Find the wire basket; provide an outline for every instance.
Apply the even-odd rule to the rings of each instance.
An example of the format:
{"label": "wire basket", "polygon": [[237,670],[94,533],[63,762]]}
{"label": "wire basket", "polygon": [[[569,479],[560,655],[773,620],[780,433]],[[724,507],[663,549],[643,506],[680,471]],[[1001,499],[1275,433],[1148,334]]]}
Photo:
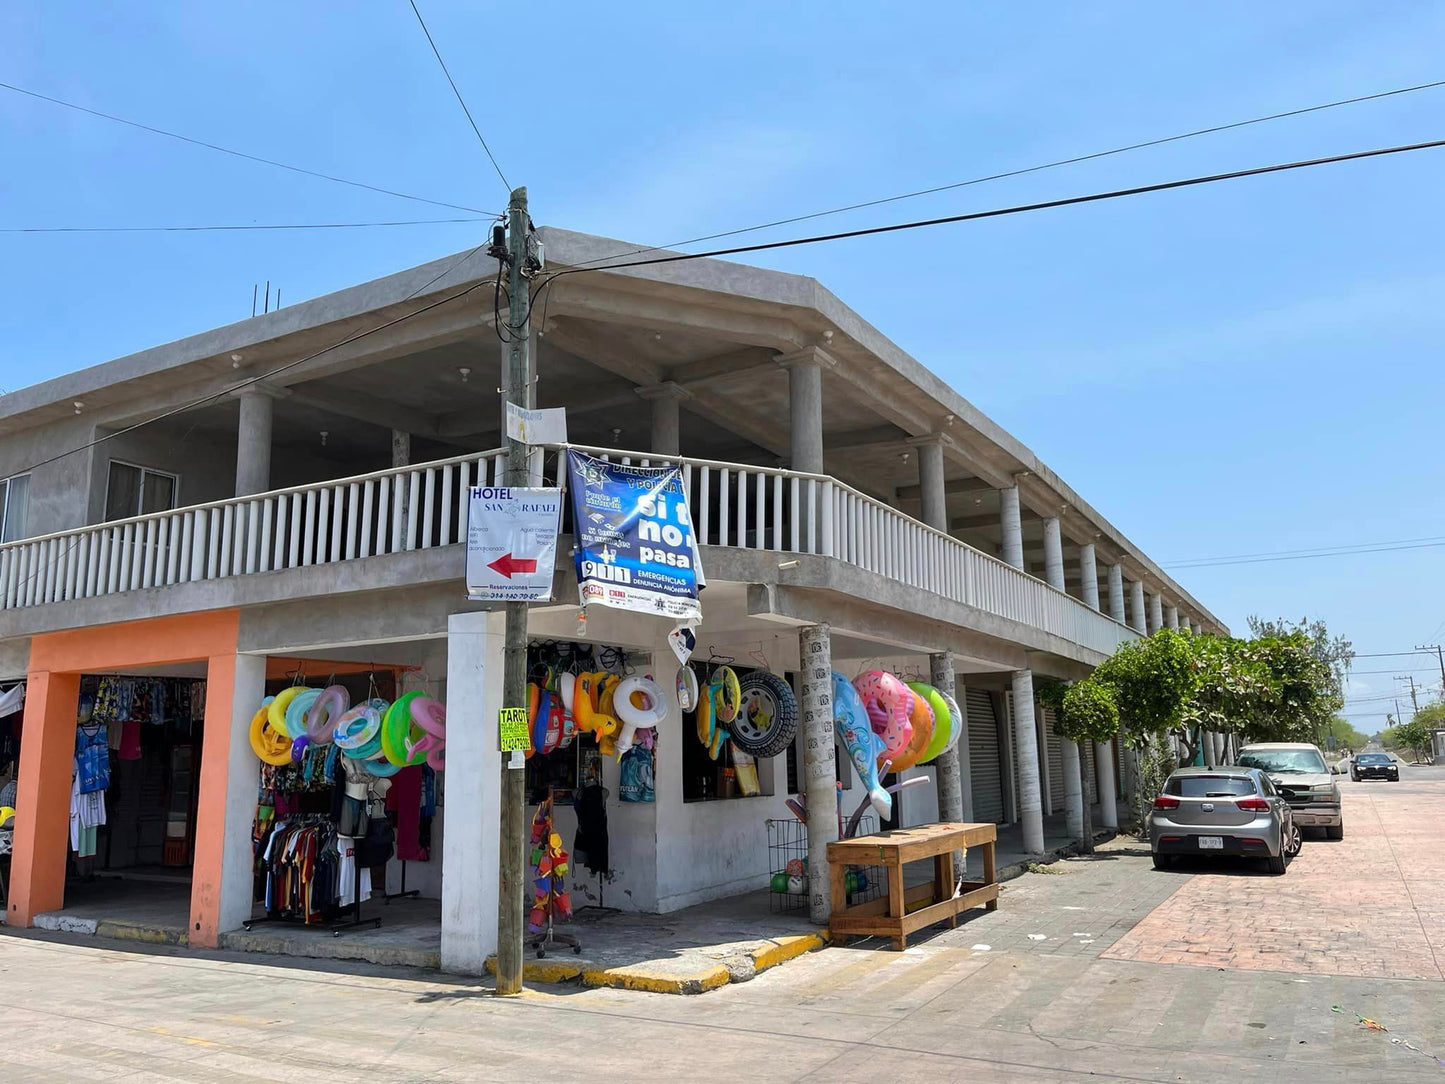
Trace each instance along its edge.
{"label": "wire basket", "polygon": [[[806,825],[792,818],[785,820],[767,820],[770,913],[784,913],[806,911],[808,906],[808,842]],[[853,906],[882,896],[886,889],[882,866],[848,865],[846,877],[851,889],[847,894],[848,905]],[[858,835],[872,834],[877,823],[870,814],[859,820]]]}

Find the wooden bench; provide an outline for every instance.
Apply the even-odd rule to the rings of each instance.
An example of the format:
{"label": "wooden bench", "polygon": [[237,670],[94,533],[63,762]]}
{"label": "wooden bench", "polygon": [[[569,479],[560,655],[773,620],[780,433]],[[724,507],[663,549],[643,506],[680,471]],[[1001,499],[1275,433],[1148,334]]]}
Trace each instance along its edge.
{"label": "wooden bench", "polygon": [[[945,921],[954,929],[958,913],[979,906],[996,911],[998,894],[995,861],[996,825],[989,823],[936,823],[828,843],[832,913],[830,929],[835,936],[880,935],[892,938],[896,950],[904,949],[909,933]],[[883,866],[888,895],[848,908],[845,888],[846,866]],[[983,881],[963,883],[955,897],[954,851],[973,846],[983,847]],[[908,863],[931,858],[934,862],[934,880],[905,890],[902,869]]]}

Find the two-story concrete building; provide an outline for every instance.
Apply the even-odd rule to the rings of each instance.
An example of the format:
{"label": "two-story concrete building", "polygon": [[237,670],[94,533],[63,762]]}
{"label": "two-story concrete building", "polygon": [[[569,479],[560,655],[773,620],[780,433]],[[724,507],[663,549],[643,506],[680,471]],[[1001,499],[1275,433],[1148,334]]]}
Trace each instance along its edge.
{"label": "two-story concrete building", "polygon": [[[25,926],[64,906],[71,851],[103,870],[163,867],[191,879],[186,932],[191,945],[214,946],[253,915],[258,769],[247,728],[268,687],[297,673],[313,683],[343,673],[427,691],[448,703],[447,759],[430,820],[430,847],[407,863],[408,887],[440,900],[443,965],[477,971],[495,936],[498,760],[493,744],[500,697],[500,614],[466,599],[462,580],[467,486],[499,478],[502,448],[494,261],[479,249],[57,378],[0,397],[0,687],[25,682],[8,923]],[[1162,627],[1224,632],[1220,623],[1032,452],[812,279],[708,259],[609,271],[623,243],[549,228],[543,232],[550,268],[589,267],[549,286],[532,321],[537,405],[567,407],[571,441],[619,457],[683,465],[707,580],[696,659],[727,657],[798,679],[800,639],[821,647],[830,669],[890,668],[953,688],[968,717],[966,737],[901,804],[907,823],[947,817],[1021,824],[1026,845],[1042,849],[1042,817],[1063,811],[1071,766],[1096,783],[1106,825],[1127,764],[1114,744],[1081,750],[1058,738],[1031,696],[1034,676],[1080,677],[1131,636]],[[740,797],[699,754],[677,704],[657,733],[654,802],[621,802],[615,762],[561,764],[544,784],[569,794],[599,768],[607,793],[610,858],[594,889],[611,906],[660,913],[768,884],[765,825],[809,779],[847,779],[849,808],[861,794],[843,755],[795,748],[759,766],[761,795]],[[672,689],[677,669],[662,620],[595,607],[579,632],[576,580],[560,571],[554,603],[532,608],[530,631],[538,645],[594,646]],[[126,678],[146,695],[191,708],[155,707],[122,749],[106,824],[98,837],[71,791],[78,724]],[[538,456],[533,471],[550,483],[558,474],[558,449]],[[559,802],[558,826],[571,845],[573,811]],[[594,877],[577,868],[576,889],[592,897]]]}

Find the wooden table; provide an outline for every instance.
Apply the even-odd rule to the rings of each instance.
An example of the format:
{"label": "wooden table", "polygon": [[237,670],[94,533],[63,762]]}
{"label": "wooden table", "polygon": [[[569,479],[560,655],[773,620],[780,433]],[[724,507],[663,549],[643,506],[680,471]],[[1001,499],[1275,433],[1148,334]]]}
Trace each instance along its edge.
{"label": "wooden table", "polygon": [[[828,843],[832,913],[829,930],[835,935],[881,935],[890,937],[897,949],[902,950],[910,933],[943,921],[956,928],[958,913],[981,905],[992,911],[997,909],[998,888],[995,865],[996,825],[989,823],[936,823]],[[887,895],[850,908],[847,904],[845,881],[847,865],[883,867],[887,882]],[[954,851],[972,846],[983,847],[983,881],[963,883],[955,896]],[[905,889],[903,882],[904,864],[933,858],[934,874],[932,882]]]}

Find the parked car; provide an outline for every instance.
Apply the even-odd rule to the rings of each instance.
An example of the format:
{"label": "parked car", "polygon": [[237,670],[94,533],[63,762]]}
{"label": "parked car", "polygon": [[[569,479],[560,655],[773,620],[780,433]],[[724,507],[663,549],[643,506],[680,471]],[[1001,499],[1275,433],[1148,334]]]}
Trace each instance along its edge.
{"label": "parked car", "polygon": [[1387,754],[1370,752],[1358,754],[1352,762],[1350,773],[1352,780],[1357,782],[1363,779],[1382,779],[1399,782],[1399,773],[1398,764]]}
{"label": "parked car", "polygon": [[1151,853],[1156,870],[1168,868],[1177,856],[1252,856],[1265,858],[1270,874],[1284,874],[1287,861],[1299,850],[1301,838],[1289,803],[1282,797],[1265,772],[1251,767],[1232,766],[1216,768],[1188,767],[1179,769],[1170,774],[1148,817]]}
{"label": "parked car", "polygon": [[1263,770],[1291,807],[1296,826],[1324,828],[1327,839],[1340,840],[1344,835],[1339,786],[1318,747],[1307,743],[1260,743],[1243,746],[1236,758],[1237,765]]}

